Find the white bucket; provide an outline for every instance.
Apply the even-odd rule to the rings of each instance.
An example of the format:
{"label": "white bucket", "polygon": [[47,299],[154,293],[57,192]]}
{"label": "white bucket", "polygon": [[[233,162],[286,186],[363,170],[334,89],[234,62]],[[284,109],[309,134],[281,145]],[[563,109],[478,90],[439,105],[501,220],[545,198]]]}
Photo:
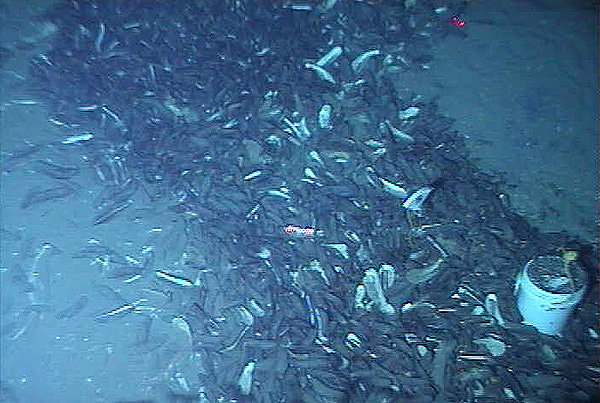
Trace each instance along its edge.
{"label": "white bucket", "polygon": [[561,331],[564,325],[575,306],[581,299],[585,290],[585,285],[573,293],[554,293],[541,289],[531,281],[528,272],[528,268],[533,260],[530,260],[517,276],[515,287],[515,291],[517,302],[517,306],[523,318],[523,324],[532,325],[542,333],[552,335],[561,336]]}

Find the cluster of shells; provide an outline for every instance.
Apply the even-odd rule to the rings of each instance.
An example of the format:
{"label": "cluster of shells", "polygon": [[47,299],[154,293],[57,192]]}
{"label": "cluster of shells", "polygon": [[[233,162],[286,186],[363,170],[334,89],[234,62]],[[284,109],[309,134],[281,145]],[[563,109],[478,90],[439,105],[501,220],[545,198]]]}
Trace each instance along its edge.
{"label": "cluster of shells", "polygon": [[[395,79],[407,70],[430,68],[424,49],[454,30],[451,9],[423,1],[328,1],[303,4],[292,2],[185,2],[166,17],[161,7],[139,7],[123,1],[114,6],[75,1],[61,5],[52,17],[59,29],[54,49],[31,63],[41,92],[53,110],[52,120],[72,129],[83,126],[98,133],[84,148],[89,164],[107,189],[100,200],[96,226],[123,216],[141,197],[169,207],[181,220],[139,254],[153,256],[138,267],[177,297],[150,307],[142,296],[131,308],[137,312],[171,312],[161,317],[172,324],[179,349],[163,372],[173,394],[195,397],[200,401],[230,401],[244,395],[261,402],[292,401],[318,402],[349,401],[472,401],[476,399],[520,399],[546,395],[517,364],[529,359],[551,374],[567,350],[520,325],[511,300],[511,278],[535,243],[514,230],[525,224],[512,214],[498,178],[480,173],[468,158],[461,135],[450,130],[451,120],[438,113],[436,105],[398,87]],[[561,376],[570,380],[579,375],[565,368]]]}

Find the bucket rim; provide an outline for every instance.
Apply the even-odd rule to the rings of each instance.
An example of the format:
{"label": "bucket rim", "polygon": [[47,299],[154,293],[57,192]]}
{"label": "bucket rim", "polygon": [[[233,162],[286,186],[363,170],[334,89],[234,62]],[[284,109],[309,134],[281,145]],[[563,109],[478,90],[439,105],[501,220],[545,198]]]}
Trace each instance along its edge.
{"label": "bucket rim", "polygon": [[528,270],[531,264],[536,258],[545,257],[555,257],[551,255],[542,255],[530,259],[525,265],[521,271],[524,275],[524,279],[526,279],[533,287],[544,295],[546,295],[549,297],[556,296],[567,297],[571,296],[578,297],[586,290],[587,273],[584,272],[585,278],[582,286],[573,292],[567,293],[556,292],[548,291],[540,287],[534,283],[529,274]]}

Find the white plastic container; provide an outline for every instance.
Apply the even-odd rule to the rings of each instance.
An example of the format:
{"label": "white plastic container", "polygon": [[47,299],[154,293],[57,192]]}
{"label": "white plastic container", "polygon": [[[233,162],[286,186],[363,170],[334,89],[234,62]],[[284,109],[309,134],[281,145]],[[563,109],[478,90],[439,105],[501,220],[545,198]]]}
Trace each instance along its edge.
{"label": "white plastic container", "polygon": [[517,306],[523,318],[523,324],[534,325],[541,333],[552,335],[561,336],[561,331],[571,313],[576,305],[581,299],[585,291],[585,284],[572,293],[555,293],[544,290],[533,283],[527,270],[535,259],[546,258],[551,257],[538,257],[529,261],[517,276],[515,287],[515,293],[517,302]]}

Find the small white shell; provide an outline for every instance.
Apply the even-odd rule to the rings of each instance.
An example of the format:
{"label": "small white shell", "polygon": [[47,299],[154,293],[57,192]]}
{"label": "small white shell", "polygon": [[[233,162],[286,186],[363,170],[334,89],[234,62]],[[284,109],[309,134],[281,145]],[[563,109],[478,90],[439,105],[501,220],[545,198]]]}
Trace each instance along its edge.
{"label": "small white shell", "polygon": [[356,73],[360,73],[365,66],[367,61],[371,58],[373,57],[381,54],[380,50],[375,49],[373,50],[367,51],[356,57],[351,63],[352,70]]}
{"label": "small white shell", "polygon": [[192,335],[190,327],[187,321],[184,319],[180,317],[176,317],[174,318],[173,318],[171,323],[180,331],[182,335],[184,335],[186,342],[187,345],[190,346],[192,345]]}
{"label": "small white shell", "polygon": [[414,143],[414,138],[403,131],[395,127],[388,121],[386,121],[387,126],[395,139],[407,144]]}
{"label": "small white shell", "polygon": [[517,398],[514,392],[510,388],[506,387],[504,387],[503,390],[503,392],[507,399],[512,400],[517,400]]}
{"label": "small white shell", "polygon": [[270,145],[274,146],[278,148],[281,147],[282,143],[281,139],[277,136],[273,135],[271,135],[266,138],[265,137],[265,142]]}
{"label": "small white shell", "polygon": [[289,195],[287,190],[284,190],[283,188],[279,190],[272,189],[274,190],[268,190],[267,193],[270,197],[271,196],[284,199],[286,200],[290,200],[291,198],[291,196]]}
{"label": "small white shell", "polygon": [[433,189],[428,186],[424,186],[415,191],[411,196],[406,199],[402,205],[405,209],[413,211],[421,211],[423,203],[427,197]]}
{"label": "small white shell", "polygon": [[312,134],[309,129],[306,122],[306,118],[303,117],[300,122],[296,125],[300,134],[300,139],[305,140],[311,137],[313,135]]}
{"label": "small white shell", "polygon": [[472,341],[476,344],[483,345],[493,357],[497,357],[503,355],[506,350],[506,346],[504,342],[495,338],[491,337],[487,337],[479,339]]}
{"label": "small white shell", "polygon": [[314,172],[310,167],[307,167],[304,169],[304,173],[305,177],[316,180],[318,178]]}
{"label": "small white shell", "polygon": [[370,139],[366,141],[365,140],[364,144],[370,147],[378,148],[383,146],[386,144],[382,141],[381,141],[373,139]]}
{"label": "small white shell", "polygon": [[353,231],[347,230],[345,233],[346,238],[355,243],[359,243],[360,241],[360,239],[357,233]]}
{"label": "small white shell", "polygon": [[367,295],[374,303],[378,307],[382,313],[389,315],[393,315],[395,311],[392,305],[387,302],[384,294],[380,279],[379,274],[375,269],[371,268],[366,271],[363,279],[363,283],[365,286]]}
{"label": "small white shell", "polygon": [[379,157],[383,155],[387,152],[387,148],[384,147],[380,147],[373,151],[372,155],[375,157]]}
{"label": "small white shell", "polygon": [[326,246],[338,252],[344,259],[348,259],[349,258],[348,249],[347,245],[343,243],[335,243],[337,244],[331,243],[333,244],[326,244]]}
{"label": "small white shell", "polygon": [[409,119],[416,116],[420,112],[420,108],[412,106],[404,110],[399,111],[398,116],[400,119],[404,120]]}
{"label": "small white shell", "polygon": [[239,316],[240,314],[240,319],[241,323],[245,326],[252,326],[254,322],[254,318],[250,311],[243,306],[239,306],[237,309]]}
{"label": "small white shell", "polygon": [[314,150],[313,150],[309,152],[309,157],[314,161],[324,166],[324,163],[318,152]]}
{"label": "small white shell", "polygon": [[327,104],[323,105],[319,112],[318,117],[319,127],[323,129],[332,129],[333,127],[331,120],[331,118],[332,106]]}
{"label": "small white shell", "polygon": [[244,395],[249,395],[251,391],[252,385],[253,372],[256,364],[257,363],[250,361],[244,368],[237,382],[241,392]]}
{"label": "small white shell", "polygon": [[263,246],[257,254],[258,257],[262,259],[268,259],[270,258],[272,254],[270,250],[267,247]]}
{"label": "small white shell", "polygon": [[398,185],[387,180],[383,178],[379,178],[383,186],[383,189],[388,193],[396,197],[403,199],[405,199],[408,195],[405,189]]}
{"label": "small white shell", "polygon": [[408,301],[401,307],[401,312],[404,313],[410,312],[413,308],[414,310],[414,305],[412,302]]}
{"label": "small white shell", "polygon": [[498,325],[503,327],[505,326],[505,322],[502,316],[500,311],[498,302],[497,297],[494,293],[489,293],[486,297],[484,304],[487,313],[495,319]]}
{"label": "small white shell", "polygon": [[365,308],[365,306],[363,302],[366,296],[366,288],[363,284],[359,284],[356,288],[355,293],[355,308],[358,309]]}
{"label": "small white shell", "polygon": [[261,170],[257,170],[250,173],[245,176],[244,176],[243,180],[251,180],[255,178],[256,178],[262,174],[262,172]]}
{"label": "small white shell", "polygon": [[395,314],[395,310],[393,306],[386,301],[384,302],[378,306],[381,312],[386,315],[390,315],[390,316]]}
{"label": "small white shell", "polygon": [[361,347],[362,343],[359,337],[354,333],[348,333],[346,336],[345,344],[350,350],[356,349]]}
{"label": "small white shell", "polygon": [[316,65],[320,67],[323,67],[330,63],[331,63],[337,59],[342,53],[342,48],[339,46],[335,46],[337,47],[332,48],[329,52],[319,59],[315,64]]}
{"label": "small white shell", "polygon": [[304,67],[311,70],[315,71],[318,77],[323,80],[329,82],[333,84],[336,84],[336,82],[332,75],[327,71],[321,67],[317,65],[309,63],[305,63]]}
{"label": "small white shell", "polygon": [[483,315],[485,312],[484,308],[480,305],[476,305],[473,309],[471,313],[473,315],[480,316],[478,315]]}
{"label": "small white shell", "polygon": [[257,303],[255,299],[250,299],[247,304],[247,308],[252,314],[253,315],[257,317],[261,317],[265,315],[266,313],[262,307]]}

